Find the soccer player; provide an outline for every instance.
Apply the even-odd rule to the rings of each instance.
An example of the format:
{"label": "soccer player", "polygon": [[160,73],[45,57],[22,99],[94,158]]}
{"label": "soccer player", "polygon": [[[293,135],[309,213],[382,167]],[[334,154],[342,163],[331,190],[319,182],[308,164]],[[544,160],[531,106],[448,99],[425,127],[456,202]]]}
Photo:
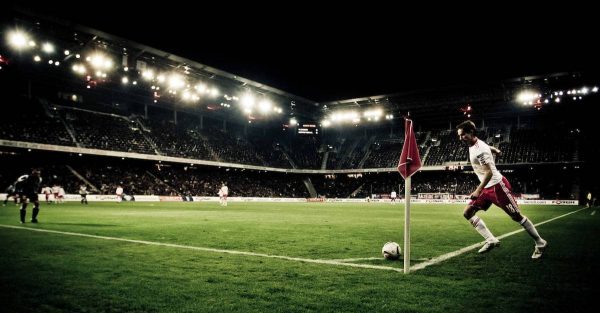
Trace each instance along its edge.
{"label": "soccer player", "polygon": [[227,206],[228,187],[227,187],[225,183],[223,183],[218,193],[220,198],[220,204],[223,206]]}
{"label": "soccer player", "polygon": [[87,186],[86,186],[82,184],[79,191],[81,198],[81,204],[88,204],[87,195]]}
{"label": "soccer player", "polygon": [[391,193],[390,197],[391,199],[391,200],[392,205],[395,201],[396,202],[397,194],[394,189]]}
{"label": "soccer player", "polygon": [[57,184],[54,184],[52,188],[52,193],[54,198],[54,202],[57,203],[58,203],[59,198],[59,194],[60,188]]}
{"label": "soccer player", "polygon": [[37,216],[39,212],[39,205],[38,192],[40,189],[40,184],[42,180],[40,171],[37,169],[33,169],[30,175],[24,175],[18,178],[15,188],[17,192],[21,196],[21,200],[22,204],[20,211],[20,222],[25,224],[26,209],[29,201],[34,202],[34,209],[33,207],[31,222],[34,223],[38,223]]}
{"label": "soccer player", "polygon": [[123,200],[123,188],[119,185],[118,184],[116,190],[117,202],[122,202]]}
{"label": "soccer player", "polygon": [[507,179],[500,174],[495,165],[492,153],[501,154],[500,150],[490,146],[478,139],[475,134],[476,128],[474,123],[470,121],[466,121],[456,126],[459,139],[469,145],[469,157],[473,170],[480,180],[480,184],[470,195],[471,200],[464,211],[464,216],[472,225],[485,239],[485,245],[477,252],[482,253],[487,252],[500,244],[500,242],[491,232],[481,218],[475,215],[480,210],[486,211],[492,203],[501,208],[515,221],[519,223],[535,241],[535,246],[532,258],[537,259],[541,257],[547,245],[547,241],[541,238],[532,222],[526,217],[521,214],[520,209],[515,200],[512,194],[512,188]]}
{"label": "soccer player", "polygon": [[60,203],[63,203],[64,201],[64,197],[66,193],[65,192],[64,188],[61,186],[59,186],[58,199]]}
{"label": "soccer player", "polygon": [[42,193],[45,195],[45,199],[47,204],[50,204],[50,200],[49,198],[52,193],[52,189],[48,186],[44,186],[42,189]]}

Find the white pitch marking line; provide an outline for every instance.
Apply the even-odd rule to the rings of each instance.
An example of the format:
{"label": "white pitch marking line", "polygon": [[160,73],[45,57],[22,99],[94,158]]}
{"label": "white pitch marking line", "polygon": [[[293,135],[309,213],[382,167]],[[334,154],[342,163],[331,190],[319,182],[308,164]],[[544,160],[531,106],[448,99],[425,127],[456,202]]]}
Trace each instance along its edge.
{"label": "white pitch marking line", "polygon": [[[485,242],[480,242],[460,249],[440,256],[434,258],[428,261],[421,263],[415,265],[410,268],[411,272],[415,271],[420,270],[428,266],[436,264],[462,254],[480,247]],[[537,226],[545,224],[555,220],[578,212],[586,208],[581,208],[583,209],[576,210],[551,219],[535,224]],[[523,229],[519,229],[514,231],[507,233],[497,237],[498,239],[502,239],[526,230]]]}
{"label": "white pitch marking line", "polygon": [[[349,260],[358,260],[379,259],[377,258],[366,258],[333,260],[311,259],[274,255],[232,250],[228,250],[173,244],[148,241],[128,239],[113,237],[93,235],[78,233],[24,227],[0,224],[0,227],[13,229],[33,231],[66,235],[99,239],[119,241],[133,243],[194,250],[210,252],[271,258],[310,263],[334,265],[343,266],[394,271],[403,273],[403,269],[391,267],[365,264],[345,263]],[[436,264],[480,247],[483,242],[480,242],[440,256],[433,258],[428,261],[411,266],[411,272],[423,269],[428,266]],[[584,208],[538,223],[534,225],[538,226],[578,212],[586,208]],[[515,231],[507,233],[497,237],[499,240],[523,231],[525,229],[520,229]]]}
{"label": "white pitch marking line", "polygon": [[363,258],[357,258],[339,259],[327,259],[327,261],[344,262],[353,262],[357,261],[376,260],[380,260],[383,258],[381,257],[367,257]]}
{"label": "white pitch marking line", "polygon": [[594,211],[592,211],[590,215],[592,216],[595,215],[596,211],[595,209]]}
{"label": "white pitch marking line", "polygon": [[266,254],[232,250],[228,250],[173,244],[131,239],[85,234],[81,233],[67,232],[43,229],[32,228],[0,224],[0,227],[14,229],[66,235],[99,239],[119,241],[133,243],[176,248],[202,251],[218,253],[225,253],[229,254],[250,256],[271,258],[310,263],[334,265],[361,268],[385,270],[400,272],[403,272],[403,269],[385,266],[362,264],[346,263],[334,260],[325,260],[301,258]]}

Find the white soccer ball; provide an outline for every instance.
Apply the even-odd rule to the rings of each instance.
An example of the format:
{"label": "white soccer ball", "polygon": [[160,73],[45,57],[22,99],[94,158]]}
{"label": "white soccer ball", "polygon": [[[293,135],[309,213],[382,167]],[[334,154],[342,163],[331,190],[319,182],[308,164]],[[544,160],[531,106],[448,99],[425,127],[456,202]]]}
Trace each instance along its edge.
{"label": "white soccer ball", "polygon": [[399,258],[401,254],[401,249],[398,243],[394,242],[388,242],[383,246],[382,250],[382,254],[385,259],[391,260],[395,260]]}

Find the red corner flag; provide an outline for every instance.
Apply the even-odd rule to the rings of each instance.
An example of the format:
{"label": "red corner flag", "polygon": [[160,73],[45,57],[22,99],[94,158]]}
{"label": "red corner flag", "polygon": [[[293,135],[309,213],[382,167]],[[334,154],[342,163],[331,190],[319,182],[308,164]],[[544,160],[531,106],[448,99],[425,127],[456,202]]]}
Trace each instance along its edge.
{"label": "red corner flag", "polygon": [[405,119],[405,139],[400,158],[399,163],[397,168],[403,178],[406,179],[412,175],[422,167],[418,147],[416,141],[415,135],[413,129],[413,122],[409,119]]}

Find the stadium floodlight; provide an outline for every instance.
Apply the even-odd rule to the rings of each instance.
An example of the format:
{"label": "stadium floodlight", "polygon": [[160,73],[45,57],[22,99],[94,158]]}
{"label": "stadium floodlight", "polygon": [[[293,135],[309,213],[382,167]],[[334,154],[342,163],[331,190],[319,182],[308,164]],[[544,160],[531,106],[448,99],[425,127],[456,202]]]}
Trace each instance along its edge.
{"label": "stadium floodlight", "polygon": [[106,56],[98,52],[87,58],[86,59],[87,61],[91,63],[92,67],[96,69],[108,70],[112,68],[113,64],[112,60]]}
{"label": "stadium floodlight", "polygon": [[271,102],[267,99],[263,99],[259,104],[258,109],[259,107],[259,111],[263,114],[268,114],[271,110],[272,106]]}
{"label": "stadium floodlight", "polygon": [[560,99],[558,96],[556,99],[555,97],[555,102],[558,103],[560,103]]}
{"label": "stadium floodlight", "polygon": [[125,76],[121,78],[123,79],[121,80],[124,85],[127,85],[129,82],[129,78]]}
{"label": "stadium floodlight", "polygon": [[34,56],[34,61],[36,62],[40,62],[41,61],[41,57],[39,55],[35,55],[37,56]]}
{"label": "stadium floodlight", "polygon": [[64,54],[68,56],[69,54],[70,56],[70,51],[68,50],[64,50]]}
{"label": "stadium floodlight", "polygon": [[78,60],[79,58],[80,60],[81,56],[80,54],[76,54],[75,56]]}
{"label": "stadium floodlight", "polygon": [[598,90],[598,88],[599,87],[595,86],[592,88],[592,92],[596,93]]}
{"label": "stadium floodlight", "polygon": [[199,83],[193,88],[200,93],[204,93],[208,90],[207,89],[206,85],[202,83]]}
{"label": "stadium floodlight", "polygon": [[59,61],[55,61],[54,64],[55,66],[59,66],[60,64],[60,62]]}
{"label": "stadium floodlight", "polygon": [[383,115],[383,110],[381,109],[374,109],[372,110],[368,110],[363,113],[363,116],[369,118],[369,117],[374,119],[378,118]]}
{"label": "stadium floodlight", "polygon": [[251,109],[254,107],[255,101],[255,97],[251,94],[248,93],[243,96],[242,95],[241,104],[244,109]]}
{"label": "stadium floodlight", "polygon": [[324,120],[323,120],[321,124],[322,124],[323,127],[329,127],[331,125],[331,121],[327,119],[326,119]]}
{"label": "stadium floodlight", "polygon": [[580,91],[580,93],[586,95],[589,91],[590,90],[586,87],[583,87]]}
{"label": "stadium floodlight", "polygon": [[170,89],[174,89],[174,90],[183,88],[185,86],[185,82],[182,76],[178,74],[174,73],[170,75],[169,78],[168,84]]}
{"label": "stadium floodlight", "polygon": [[213,97],[217,97],[219,94],[219,90],[216,88],[212,88],[210,94],[211,92],[211,96]]}
{"label": "stadium floodlight", "polygon": [[154,72],[151,70],[144,70],[142,73],[143,78],[147,80],[151,80],[154,79],[155,75],[154,77]]}
{"label": "stadium floodlight", "polygon": [[21,49],[25,49],[32,46],[31,43],[34,42],[30,40],[29,35],[23,32],[18,30],[14,30],[9,32],[7,37],[9,45],[16,49],[20,50]]}
{"label": "stadium floodlight", "polygon": [[51,65],[55,62],[53,60],[49,60],[48,63],[49,64]]}
{"label": "stadium floodlight", "polygon": [[42,51],[49,54],[54,53],[55,49],[53,45],[51,43],[47,42],[46,42],[42,44]]}
{"label": "stadium floodlight", "polygon": [[522,90],[517,96],[517,101],[518,101],[524,104],[527,104],[538,99],[541,95],[534,91],[530,90]]}
{"label": "stadium floodlight", "polygon": [[297,125],[298,123],[296,119],[297,118],[291,118],[289,122],[290,125],[293,126]]}

